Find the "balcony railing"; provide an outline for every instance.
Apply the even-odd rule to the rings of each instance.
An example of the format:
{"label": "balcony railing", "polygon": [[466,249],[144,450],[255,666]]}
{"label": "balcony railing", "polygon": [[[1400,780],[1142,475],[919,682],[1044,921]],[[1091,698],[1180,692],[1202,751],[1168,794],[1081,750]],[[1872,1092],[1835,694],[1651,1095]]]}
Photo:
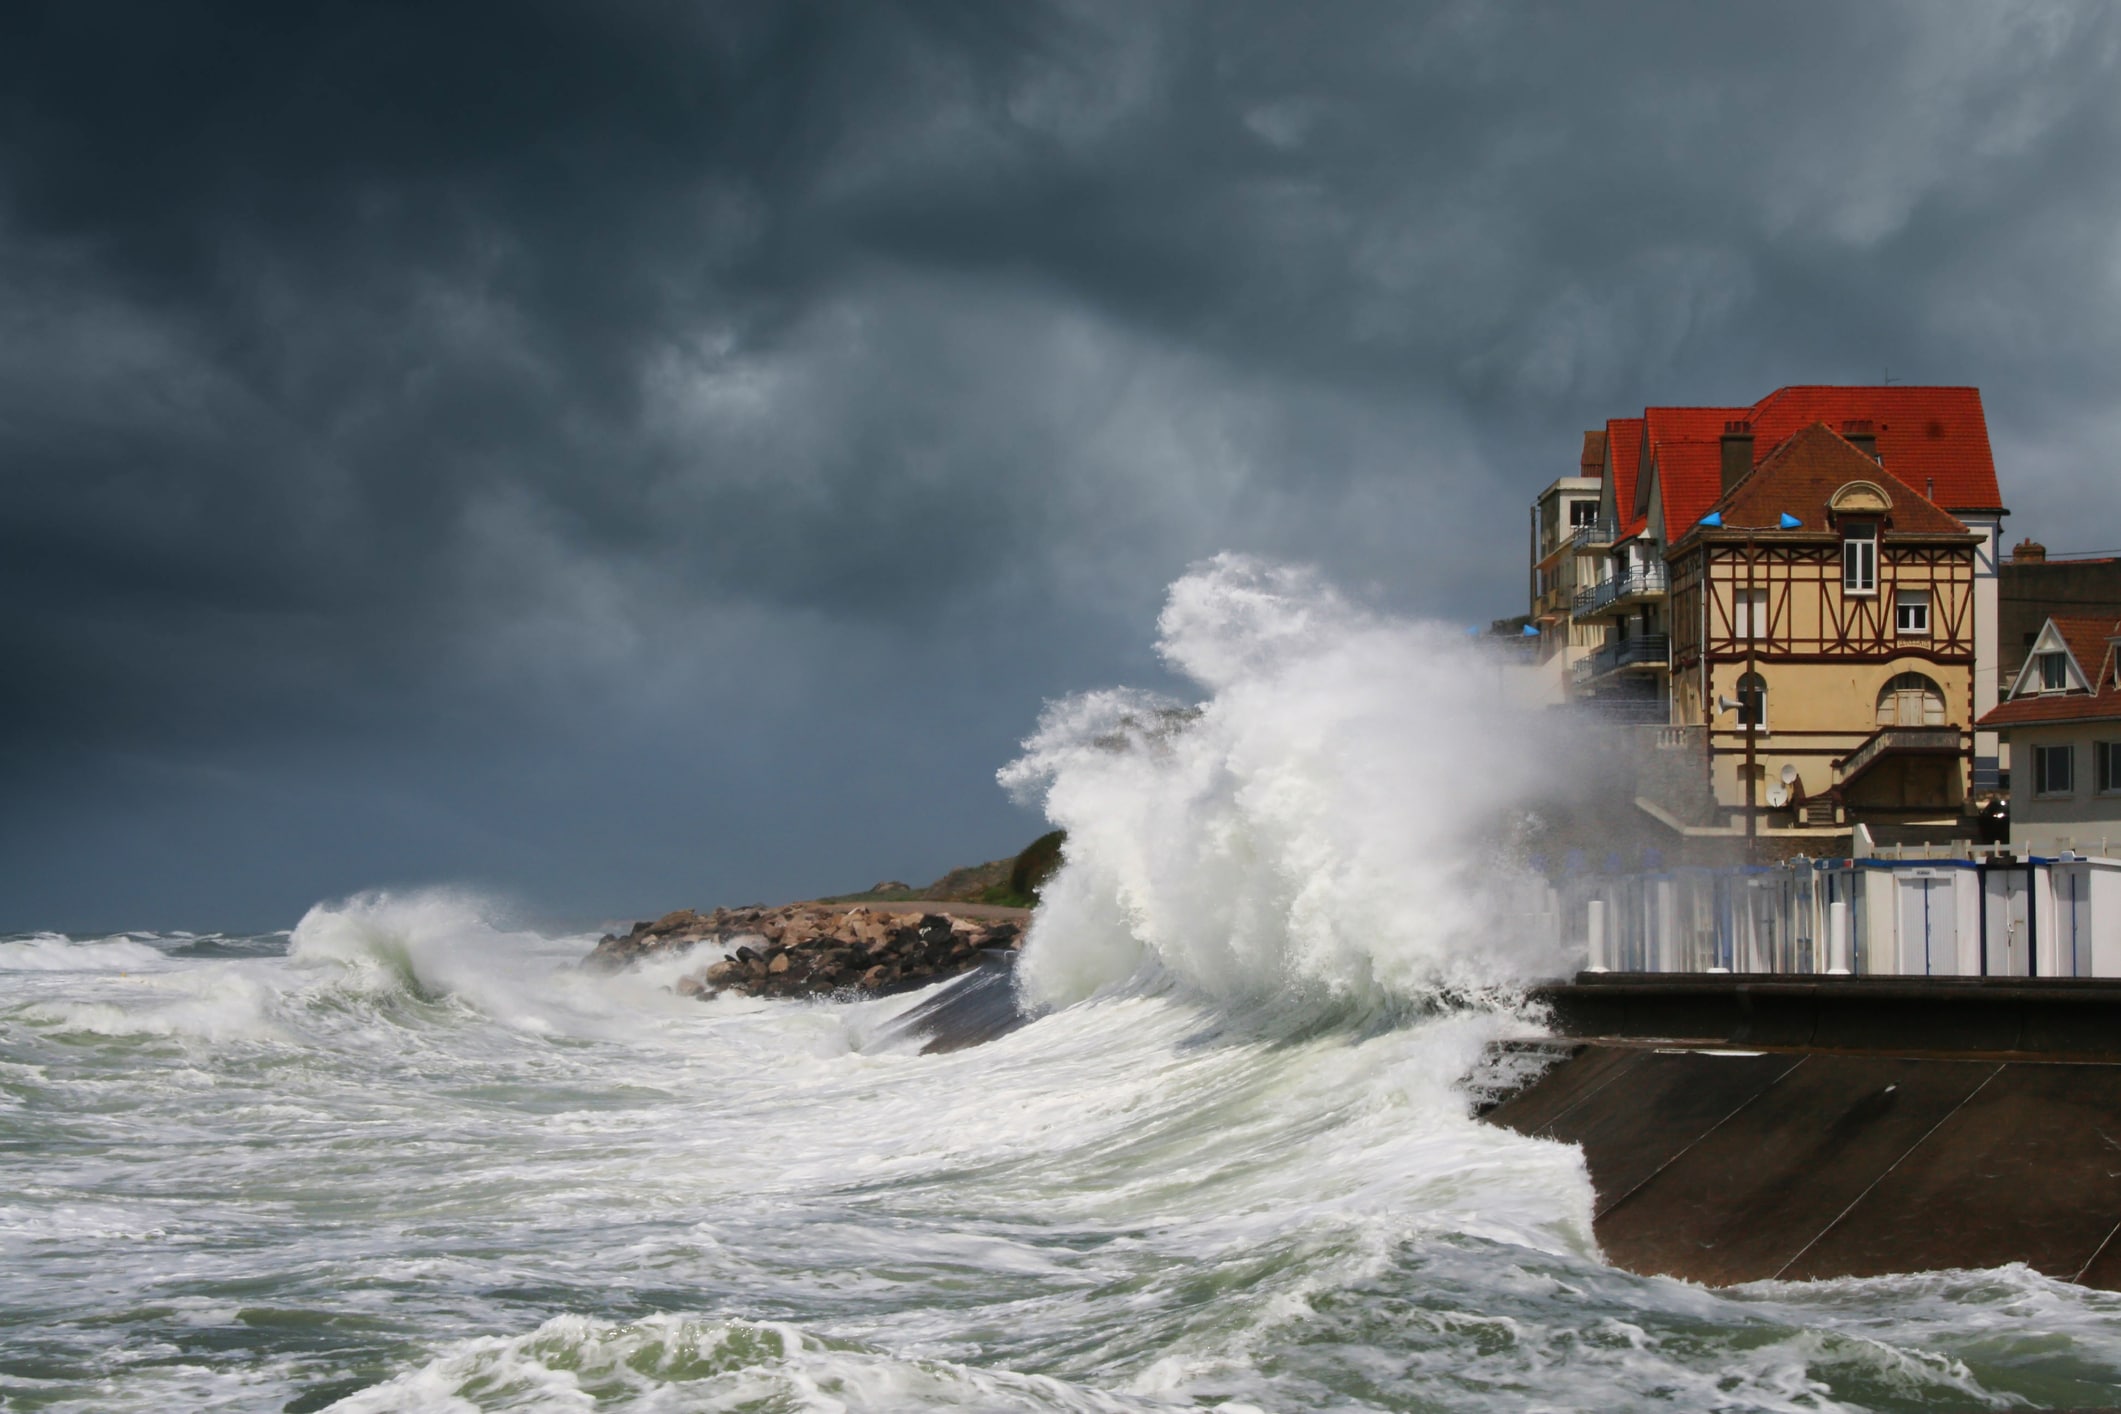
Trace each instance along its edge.
{"label": "balcony railing", "polygon": [[1610,546],[1617,538],[1617,527],[1613,522],[1600,519],[1587,524],[1575,530],[1569,540],[1575,553],[1588,553]]}
{"label": "balcony railing", "polygon": [[1640,635],[1608,644],[1590,656],[1577,662],[1574,667],[1575,679],[1580,685],[1628,668],[1664,666],[1669,660],[1669,636],[1661,633]]}
{"label": "balcony railing", "polygon": [[1621,604],[1645,597],[1660,596],[1667,592],[1669,583],[1665,565],[1653,563],[1634,567],[1626,573],[1579,589],[1575,593],[1574,612],[1578,617],[1594,615]]}

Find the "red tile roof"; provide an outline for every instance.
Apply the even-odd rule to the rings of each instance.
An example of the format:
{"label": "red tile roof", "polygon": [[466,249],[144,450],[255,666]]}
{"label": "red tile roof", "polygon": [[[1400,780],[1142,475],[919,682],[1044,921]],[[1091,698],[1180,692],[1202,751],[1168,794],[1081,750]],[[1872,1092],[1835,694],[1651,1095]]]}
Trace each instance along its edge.
{"label": "red tile roof", "polygon": [[1841,432],[1849,422],[1870,421],[1884,465],[1905,484],[1927,491],[1933,481],[1935,490],[1928,498],[1949,511],[1995,511],[2003,508],[1979,390],[1972,387],[1897,385],[1793,385],[1775,390],[1746,413],[1754,426],[1756,459],[1764,456],[1783,440],[1815,420]]}
{"label": "red tile roof", "polygon": [[1711,508],[1721,493],[1721,438],[1728,423],[1748,416],[1748,408],[1690,408],[1652,407],[1644,410],[1649,459],[1654,463],[1657,492],[1661,502],[1667,543],[1678,538]]}
{"label": "red tile roof", "polygon": [[[1813,423],[1785,440],[1729,491],[1711,504],[1731,526],[1774,526],[1783,512],[1797,516],[1805,525],[1790,535],[1839,535],[1830,522],[1829,501],[1836,491],[1853,481],[1869,481],[1884,490],[1891,503],[1880,528],[1887,539],[1927,536],[1965,536],[1967,527],[1822,423]],[[1680,526],[1666,525],[1672,544],[1698,529],[1694,521]]]}
{"label": "red tile roof", "polygon": [[1607,446],[1614,471],[1614,494],[1619,533],[1624,536],[1639,533],[1646,521],[1634,511],[1640,455],[1642,447],[1643,419],[1637,418],[1609,419],[1606,425]]}
{"label": "red tile roof", "polygon": [[[1728,422],[1745,421],[1752,426],[1756,467],[1794,434],[1818,421],[1839,434],[1868,423],[1886,470],[1900,482],[1947,511],[2001,510],[2002,504],[1978,388],[1896,385],[1792,385],[1775,390],[1751,407],[1649,407],[1642,418],[1609,420],[1607,440],[1618,470],[1621,449],[1639,444],[1636,456],[1646,466],[1653,465],[1668,538],[1677,539],[1717,502],[1722,492],[1721,440]],[[1646,522],[1648,486],[1632,473],[1615,487],[1623,533],[1636,533]],[[1621,429],[1641,428],[1622,438]]]}
{"label": "red tile roof", "polygon": [[2121,687],[2117,687],[2110,639],[2121,635],[2121,623],[2106,617],[2054,617],[2048,621],[2054,624],[2069,651],[2095,689],[2091,692],[2028,693],[2000,704],[1977,720],[1980,727],[2082,721],[2121,720]]}

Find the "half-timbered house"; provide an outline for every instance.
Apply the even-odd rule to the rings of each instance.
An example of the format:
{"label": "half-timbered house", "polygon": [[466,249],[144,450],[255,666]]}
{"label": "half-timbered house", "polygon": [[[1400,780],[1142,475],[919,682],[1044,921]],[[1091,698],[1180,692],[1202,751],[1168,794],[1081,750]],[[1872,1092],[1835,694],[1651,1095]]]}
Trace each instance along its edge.
{"label": "half-timbered house", "polygon": [[[1646,407],[1641,417],[1607,421],[1598,516],[1574,536],[1570,548],[1586,562],[1578,572],[1566,640],[1576,654],[1566,681],[1568,697],[1614,720],[1668,722],[1678,683],[1670,673],[1672,644],[1667,553],[1725,490],[1803,428],[1822,422],[1982,539],[1976,548],[1973,620],[1976,707],[1993,706],[2000,688],[1996,550],[2004,513],[1979,391],[1970,387],[1903,385],[1791,385],[1776,390],[1749,407]],[[1999,764],[1995,733],[1977,731],[1973,782],[1979,789],[1993,789]],[[1545,628],[1559,640],[1564,629],[1556,623]]]}
{"label": "half-timbered house", "polygon": [[[1674,527],[1669,551],[1672,721],[1675,739],[1699,754],[1716,801],[1728,812],[1750,812],[1761,829],[1840,826],[1856,821],[1949,825],[1962,819],[1973,767],[1976,645],[1975,584],[1978,533],[1881,465],[1871,449],[1816,422],[1794,433],[1755,465],[1749,455],[1726,458],[1722,491],[1692,526]],[[1750,430],[1734,421],[1729,436]]]}

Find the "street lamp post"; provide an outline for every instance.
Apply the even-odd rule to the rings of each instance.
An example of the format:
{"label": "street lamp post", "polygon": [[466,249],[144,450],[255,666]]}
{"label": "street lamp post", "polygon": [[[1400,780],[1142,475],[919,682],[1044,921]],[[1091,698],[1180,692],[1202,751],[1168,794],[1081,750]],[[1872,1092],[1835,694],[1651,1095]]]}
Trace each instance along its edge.
{"label": "street lamp post", "polygon": [[[1757,598],[1757,533],[1770,529],[1787,531],[1802,528],[1801,519],[1783,512],[1775,526],[1725,526],[1719,512],[1712,512],[1699,520],[1700,527],[1743,531],[1746,574],[1744,595],[1745,615],[1745,670],[1738,685],[1737,697],[1731,703],[1745,732],[1745,757],[1743,771],[1745,791],[1745,863],[1757,863],[1757,738],[1764,712],[1764,686],[1757,675],[1757,644],[1760,633],[1764,595]],[[1712,582],[1704,577],[1705,587]]]}

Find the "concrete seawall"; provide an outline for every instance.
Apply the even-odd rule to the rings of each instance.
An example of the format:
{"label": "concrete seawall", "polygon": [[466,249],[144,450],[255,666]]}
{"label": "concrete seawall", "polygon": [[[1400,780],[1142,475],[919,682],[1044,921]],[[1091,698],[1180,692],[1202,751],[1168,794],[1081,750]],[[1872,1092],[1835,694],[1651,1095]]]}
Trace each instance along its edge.
{"label": "concrete seawall", "polygon": [[1801,1279],[2024,1263],[2052,1277],[2121,1290],[2121,987],[2101,983],[1899,979],[1822,980],[1611,975],[1541,989],[1567,1044],[1565,1059],[1488,1114],[1492,1123],[1581,1145],[1596,1192],[1595,1233],[1608,1258],[1624,1268],[1720,1285],[1769,1278]]}

